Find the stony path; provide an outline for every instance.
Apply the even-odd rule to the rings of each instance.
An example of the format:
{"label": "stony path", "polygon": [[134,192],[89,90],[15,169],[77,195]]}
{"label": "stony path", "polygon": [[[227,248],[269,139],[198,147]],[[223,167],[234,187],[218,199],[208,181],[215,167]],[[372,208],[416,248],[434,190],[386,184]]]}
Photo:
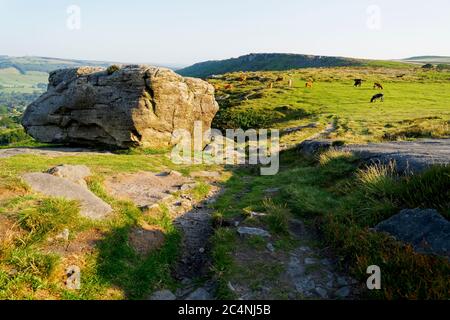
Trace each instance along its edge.
{"label": "stony path", "polygon": [[260,300],[283,299],[297,300],[310,299],[316,300],[325,299],[353,299],[359,296],[363,289],[362,284],[342,272],[338,271],[338,261],[327,248],[321,248],[315,241],[317,237],[313,231],[306,227],[302,221],[294,219],[291,223],[290,230],[291,236],[301,245],[288,252],[276,250],[270,241],[263,252],[247,248],[244,243],[245,239],[241,239],[241,244],[233,255],[238,266],[243,269],[261,265],[267,266],[272,269],[280,268],[281,272],[273,276],[269,272],[256,282],[252,277],[242,277],[238,276],[229,282],[229,287],[240,300]]}

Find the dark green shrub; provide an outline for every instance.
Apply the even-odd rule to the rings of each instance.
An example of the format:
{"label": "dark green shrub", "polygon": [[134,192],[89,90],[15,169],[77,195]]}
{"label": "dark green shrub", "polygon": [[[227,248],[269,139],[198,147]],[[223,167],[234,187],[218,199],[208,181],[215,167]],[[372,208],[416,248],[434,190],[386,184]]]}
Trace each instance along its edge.
{"label": "dark green shrub", "polygon": [[116,65],[112,65],[108,67],[107,70],[107,74],[110,75],[111,75],[116,72],[120,70],[120,67]]}

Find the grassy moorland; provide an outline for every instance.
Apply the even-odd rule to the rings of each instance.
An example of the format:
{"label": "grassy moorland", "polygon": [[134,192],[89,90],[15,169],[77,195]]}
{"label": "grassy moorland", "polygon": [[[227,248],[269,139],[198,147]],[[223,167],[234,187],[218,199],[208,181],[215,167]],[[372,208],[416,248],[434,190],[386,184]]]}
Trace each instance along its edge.
{"label": "grassy moorland", "polygon": [[[450,100],[450,72],[424,71],[420,68],[413,69],[405,67],[398,69],[376,67],[323,69],[307,69],[275,73],[247,73],[246,77],[251,80],[241,81],[241,74],[229,74],[218,80],[209,80],[218,88],[217,96],[222,107],[216,122],[223,127],[249,127],[260,125],[267,127],[286,128],[318,122],[320,131],[327,123],[334,123],[338,129],[329,137],[351,143],[356,142],[381,141],[403,139],[448,137],[450,133],[449,125],[450,117],[450,109],[448,104]],[[381,90],[373,90],[374,81],[381,83],[384,87],[385,102],[370,104],[370,98]],[[284,136],[285,143],[300,141],[303,136]],[[361,88],[353,88],[353,81],[357,77],[365,80]],[[313,89],[305,88],[305,82],[313,80]],[[293,79],[293,86],[289,89],[288,80]],[[264,82],[251,79],[256,77],[263,78]],[[275,81],[279,77],[284,79],[279,82]],[[268,88],[273,82],[273,89]]]}
{"label": "grassy moorland", "polygon": [[[214,205],[214,222],[217,228],[212,240],[212,268],[209,276],[218,282],[217,298],[236,298],[227,283],[249,283],[256,291],[268,281],[276,282],[285,267],[266,263],[266,240],[258,238],[241,239],[224,221],[242,217],[246,225],[263,227],[271,232],[276,250],[287,255],[300,244],[288,231],[290,218],[300,219],[318,233],[316,248],[330,248],[338,258],[339,268],[349,273],[363,284],[367,278],[365,272],[368,265],[379,265],[383,271],[382,291],[365,292],[362,297],[386,299],[448,299],[450,295],[450,264],[443,259],[419,254],[388,237],[371,231],[376,224],[406,208],[434,208],[450,220],[450,173],[448,167],[437,167],[421,174],[408,177],[397,175],[391,166],[365,166],[352,154],[331,151],[314,158],[304,158],[292,150],[282,153],[280,174],[268,177],[260,176],[258,168],[207,167],[202,165],[181,167],[172,164],[166,151],[134,150],[115,154],[81,155],[74,157],[47,157],[36,155],[20,155],[0,160],[0,299],[140,299],[157,289],[168,288],[175,290],[180,284],[172,278],[171,272],[179,252],[181,236],[174,226],[167,208],[163,206],[150,215],[144,214],[132,203],[114,199],[104,190],[103,180],[110,175],[125,172],[176,170],[186,175],[193,170],[224,170],[222,181],[225,192]],[[214,123],[221,128],[290,128],[314,123],[318,125],[281,136],[283,145],[294,145],[319,132],[332,122],[336,129],[328,137],[349,143],[359,142],[449,137],[450,107],[450,73],[424,70],[406,65],[386,66],[379,63],[369,67],[295,70],[287,72],[266,72],[225,74],[222,78],[209,80],[217,89],[216,96],[222,108]],[[93,222],[80,218],[77,204],[63,199],[50,199],[32,192],[19,177],[24,173],[42,171],[63,163],[87,165],[94,174],[87,183],[90,189],[113,207],[115,215],[104,222]],[[143,224],[153,225],[164,231],[167,240],[162,248],[143,258],[128,245],[128,236],[132,227]],[[70,241],[82,243],[85,238],[98,240],[96,246],[73,256],[62,253],[49,246],[48,239],[57,236],[65,227],[71,230]],[[82,287],[80,291],[66,290],[64,283],[64,269],[73,263],[82,268]],[[36,144],[28,137],[11,138],[11,130],[19,130],[14,119],[3,125],[5,147]],[[251,248],[259,264],[239,264],[235,257],[243,247]],[[380,91],[372,89],[373,81],[384,85],[385,102],[369,104],[370,97]],[[190,190],[196,198],[206,197],[207,188]],[[252,211],[268,213],[264,218],[258,220],[248,215]],[[281,299],[289,298],[280,287],[271,296]],[[354,78],[362,78],[366,80],[361,88],[353,88]],[[313,88],[305,88],[305,82],[313,80]],[[266,190],[276,188],[278,192],[267,194]],[[292,87],[287,86],[289,78],[293,80]]]}

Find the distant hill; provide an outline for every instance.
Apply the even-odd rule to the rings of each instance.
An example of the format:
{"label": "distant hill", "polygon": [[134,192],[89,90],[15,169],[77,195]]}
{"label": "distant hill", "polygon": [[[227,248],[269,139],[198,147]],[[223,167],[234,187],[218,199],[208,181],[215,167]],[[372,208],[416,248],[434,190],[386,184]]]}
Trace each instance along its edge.
{"label": "distant hill", "polygon": [[346,66],[357,66],[364,65],[363,61],[351,58],[292,54],[267,53],[269,54],[250,54],[235,58],[217,61],[209,61],[195,64],[189,67],[177,71],[180,75],[187,76],[205,78],[209,76],[214,75],[240,71],[279,71],[303,68],[331,67]]}
{"label": "distant hill", "polygon": [[415,56],[417,57],[412,57],[404,59],[403,60],[403,61],[410,62],[428,64],[426,63],[437,64],[450,64],[450,57],[448,56]]}
{"label": "distant hill", "polygon": [[78,60],[64,59],[44,57],[37,57],[31,56],[19,57],[1,56],[0,54],[0,69],[16,68],[22,75],[30,71],[39,72],[43,72],[48,73],[55,70],[63,68],[68,68],[82,66],[108,66],[112,63],[107,62],[95,61]]}

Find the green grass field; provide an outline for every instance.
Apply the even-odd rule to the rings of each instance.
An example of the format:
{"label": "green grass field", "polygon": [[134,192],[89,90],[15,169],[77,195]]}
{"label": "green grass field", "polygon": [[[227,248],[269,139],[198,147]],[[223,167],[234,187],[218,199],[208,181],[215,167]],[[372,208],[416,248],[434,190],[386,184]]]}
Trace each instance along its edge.
{"label": "green grass field", "polygon": [[48,81],[48,73],[35,71],[29,71],[24,74],[20,73],[17,69],[13,68],[8,68],[4,69],[0,69],[0,90],[7,93],[13,92],[28,93],[32,93],[35,91],[42,91],[42,89],[38,89],[36,86],[40,83],[46,84]]}
{"label": "green grass field", "polygon": [[[217,96],[230,95],[228,99],[219,102],[225,107],[231,106],[233,111],[242,112],[249,110],[253,114],[266,114],[274,119],[269,125],[276,128],[285,128],[316,121],[323,125],[334,121],[337,125],[337,131],[330,137],[348,142],[382,141],[388,139],[403,139],[425,137],[448,137],[450,133],[449,127],[450,115],[450,72],[425,72],[419,69],[359,68],[336,68],[334,69],[309,69],[280,73],[267,73],[247,74],[248,79],[256,75],[270,79],[264,83],[257,81],[239,81],[240,74],[227,75],[224,80],[210,80],[218,89]],[[379,92],[385,93],[385,103],[370,103],[371,96]],[[365,80],[361,88],[353,88],[353,81],[357,77]],[[382,83],[384,90],[373,90],[374,82]],[[314,80],[313,88],[305,88],[305,81]],[[258,97],[246,100],[242,97],[253,93]],[[293,87],[289,88],[287,84],[288,79],[293,79]],[[279,75],[285,79],[280,82],[274,82]],[[226,90],[225,85],[233,85],[233,90]],[[271,81],[275,86],[269,90],[267,86]],[[300,113],[309,115],[299,118],[295,117]]]}

